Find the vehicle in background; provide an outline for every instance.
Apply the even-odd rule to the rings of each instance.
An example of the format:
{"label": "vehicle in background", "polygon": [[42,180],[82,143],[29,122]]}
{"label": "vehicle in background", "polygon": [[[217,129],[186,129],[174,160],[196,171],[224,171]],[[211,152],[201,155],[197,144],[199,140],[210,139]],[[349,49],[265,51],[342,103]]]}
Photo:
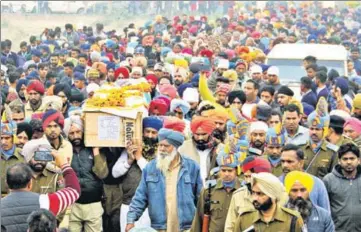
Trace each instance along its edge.
{"label": "vehicle in background", "polygon": [[302,77],[307,75],[306,71],[303,66],[303,59],[307,56],[313,56],[317,58],[317,65],[322,66],[326,66],[328,70],[335,69],[341,75],[347,76],[347,51],[344,47],[340,45],[318,44],[277,44],[270,52],[267,56],[266,64],[278,67],[280,72],[279,76],[281,84],[289,86],[294,92],[296,98],[300,99],[300,80]]}

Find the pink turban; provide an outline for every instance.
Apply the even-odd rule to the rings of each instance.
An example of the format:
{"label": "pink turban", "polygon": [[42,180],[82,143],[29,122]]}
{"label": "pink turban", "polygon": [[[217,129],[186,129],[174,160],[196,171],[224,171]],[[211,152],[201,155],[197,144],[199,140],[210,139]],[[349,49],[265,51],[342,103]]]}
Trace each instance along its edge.
{"label": "pink turban", "polygon": [[175,98],[176,98],[177,92],[176,88],[174,86],[170,85],[165,85],[161,87],[160,88],[160,92],[163,96],[164,95],[168,96],[171,100]]}
{"label": "pink turban", "polygon": [[345,128],[348,124],[349,125],[353,128],[356,133],[360,135],[361,133],[361,121],[356,118],[352,117],[350,118],[348,118],[345,123],[344,126]]}
{"label": "pink turban", "polygon": [[170,129],[183,133],[186,125],[184,121],[178,118],[173,116],[170,116],[165,118],[163,126],[165,128]]}

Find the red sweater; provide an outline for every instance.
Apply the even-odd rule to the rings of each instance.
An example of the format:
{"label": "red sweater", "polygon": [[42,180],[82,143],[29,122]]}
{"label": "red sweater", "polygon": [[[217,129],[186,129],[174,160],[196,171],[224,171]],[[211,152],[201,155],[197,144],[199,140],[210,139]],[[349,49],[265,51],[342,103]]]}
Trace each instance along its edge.
{"label": "red sweater", "polygon": [[76,174],[69,164],[67,164],[62,167],[63,176],[65,181],[65,188],[50,194],[41,194],[39,198],[40,208],[46,209],[50,211],[55,215],[57,215],[69,206],[73,204],[79,198],[80,194],[80,186]]}

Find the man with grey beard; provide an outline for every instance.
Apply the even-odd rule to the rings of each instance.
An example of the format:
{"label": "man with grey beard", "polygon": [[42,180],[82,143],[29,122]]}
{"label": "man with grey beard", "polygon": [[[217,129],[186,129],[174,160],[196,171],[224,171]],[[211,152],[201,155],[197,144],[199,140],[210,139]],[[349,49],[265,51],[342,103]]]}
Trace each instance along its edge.
{"label": "man with grey beard", "polygon": [[200,175],[200,168],[196,162],[179,154],[177,150],[180,145],[184,142],[184,137],[182,133],[169,129],[163,128],[158,131],[158,140],[159,140],[156,158],[148,163],[143,170],[141,180],[139,185],[129,207],[129,211],[127,215],[127,224],[126,231],[130,231],[135,226],[134,224],[140,217],[147,206],[148,208],[149,216],[151,220],[151,227],[161,232],[182,231],[190,230],[194,216],[198,198],[203,185]]}
{"label": "man with grey beard", "polygon": [[308,232],[331,232],[335,231],[334,223],[333,222],[331,216],[328,211],[312,203],[309,197],[314,185],[314,178],[309,174],[305,172],[297,171],[293,171],[288,173],[286,177],[284,182],[286,190],[289,195],[289,200],[285,207],[298,211],[301,215],[306,227]]}

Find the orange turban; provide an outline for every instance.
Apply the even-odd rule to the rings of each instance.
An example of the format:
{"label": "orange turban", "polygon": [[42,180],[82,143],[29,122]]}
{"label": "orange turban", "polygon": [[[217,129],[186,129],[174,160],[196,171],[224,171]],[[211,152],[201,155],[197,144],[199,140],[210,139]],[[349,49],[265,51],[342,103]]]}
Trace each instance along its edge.
{"label": "orange turban", "polygon": [[200,116],[196,116],[192,119],[191,124],[191,129],[192,133],[194,133],[199,129],[197,128],[202,128],[206,133],[210,135],[216,127],[214,120],[211,119],[207,117]]}
{"label": "orange turban", "polygon": [[226,123],[228,119],[228,115],[226,111],[224,111],[213,109],[215,110],[209,110],[204,112],[204,116],[207,117],[212,118],[210,119],[222,121],[225,123]]}
{"label": "orange turban", "polygon": [[173,116],[168,116],[170,117],[166,117],[163,124],[163,128],[171,129],[179,132],[183,133],[185,129],[185,125],[186,126],[184,121],[178,118]]}

